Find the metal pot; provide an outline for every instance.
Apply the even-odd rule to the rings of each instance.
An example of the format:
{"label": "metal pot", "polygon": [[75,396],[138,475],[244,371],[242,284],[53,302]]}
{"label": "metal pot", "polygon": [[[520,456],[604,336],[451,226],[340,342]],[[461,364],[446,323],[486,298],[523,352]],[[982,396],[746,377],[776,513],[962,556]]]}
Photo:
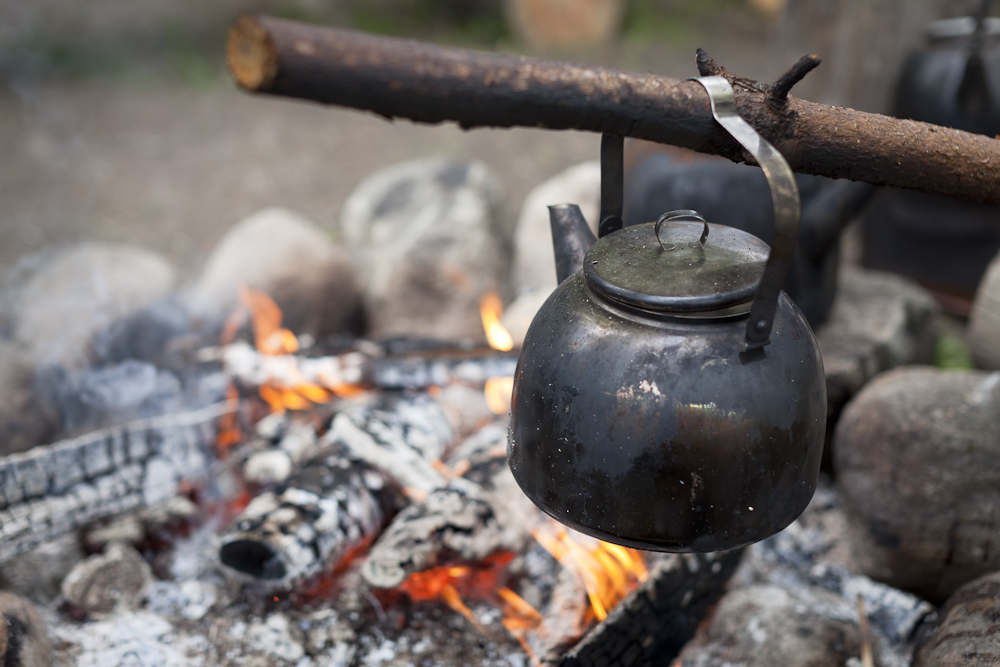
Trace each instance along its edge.
{"label": "metal pot", "polygon": [[[865,213],[863,227],[864,239],[863,262],[867,267],[898,272],[916,279],[927,287],[970,301],[990,261],[1000,250],[1000,211],[994,206],[961,201],[920,192],[885,189],[879,192]],[[928,43],[909,57],[900,75],[893,107],[893,116],[929,122],[992,136],[1000,132],[1000,19],[986,16],[992,3],[983,1],[977,17],[963,17],[932,23],[927,30]],[[949,301],[945,305],[966,316],[968,303]]]}
{"label": "metal pot", "polygon": [[796,246],[799,200],[793,176],[782,157],[737,116],[730,86],[718,76],[698,80],[709,90],[717,120],[751,151],[769,178],[777,223],[773,249],[746,232],[706,222],[692,210],[665,214],[655,223],[626,227],[594,239],[576,205],[550,207],[560,284],[536,316],[522,346],[515,377],[508,457],[513,475],[528,496],[554,518],[595,537],[633,547],[666,551],[716,551],[761,540],[786,526],[802,512],[816,488],[824,437],[826,401],[822,361],[812,332],[801,312],[780,290]]}

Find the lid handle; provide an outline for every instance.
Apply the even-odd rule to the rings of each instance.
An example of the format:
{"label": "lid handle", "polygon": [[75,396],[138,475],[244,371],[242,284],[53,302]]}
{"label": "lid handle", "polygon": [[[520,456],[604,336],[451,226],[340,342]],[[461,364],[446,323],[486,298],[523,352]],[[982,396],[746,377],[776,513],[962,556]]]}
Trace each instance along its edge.
{"label": "lid handle", "polygon": [[752,303],[746,330],[744,352],[759,350],[768,344],[778,300],[796,248],[800,215],[800,202],[798,188],[791,169],[784,157],[750,125],[739,116],[732,87],[727,80],[719,76],[692,78],[705,88],[709,95],[715,120],[754,157],[764,173],[769,186],[774,210],[775,227],[771,251]]}
{"label": "lid handle", "polygon": [[689,243],[690,248],[704,248],[706,242],[709,234],[709,226],[707,222],[697,211],[691,210],[675,210],[663,214],[657,221],[654,226],[654,234],[662,250],[667,251],[675,250],[676,245],[672,243],[665,245],[663,241],[660,237],[661,228],[665,222],[679,220],[698,221],[703,223],[704,227],[701,235],[698,241]]}

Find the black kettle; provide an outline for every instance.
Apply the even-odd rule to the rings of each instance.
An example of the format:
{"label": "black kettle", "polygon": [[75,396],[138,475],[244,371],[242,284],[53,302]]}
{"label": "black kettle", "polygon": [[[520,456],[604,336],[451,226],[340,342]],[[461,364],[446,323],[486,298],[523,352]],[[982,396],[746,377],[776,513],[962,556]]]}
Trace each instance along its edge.
{"label": "black kettle", "polygon": [[593,537],[636,548],[676,552],[725,550],[763,539],[790,524],[804,509],[815,491],[824,439],[826,400],[822,362],[813,334],[803,315],[780,289],[796,245],[799,204],[794,178],[784,159],[736,114],[731,87],[721,76],[698,79],[708,89],[716,119],[752,153],[767,175],[775,210],[774,250],[747,232],[706,222],[693,211],[674,211],[650,223],[622,228],[619,221],[601,220],[602,238],[594,239],[576,205],[550,206],[560,284],[537,314],[527,333],[516,368],[508,449],[509,468],[525,493],[550,516]]}

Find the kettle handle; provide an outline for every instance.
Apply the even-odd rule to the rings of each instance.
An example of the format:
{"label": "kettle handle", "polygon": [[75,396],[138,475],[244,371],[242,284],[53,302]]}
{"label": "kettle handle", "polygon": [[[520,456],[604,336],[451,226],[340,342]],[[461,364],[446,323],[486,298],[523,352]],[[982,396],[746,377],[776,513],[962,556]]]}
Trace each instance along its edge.
{"label": "kettle handle", "polygon": [[744,352],[759,350],[768,344],[779,297],[796,248],[800,217],[800,197],[792,170],[782,155],[750,125],[738,115],[733,88],[725,78],[718,76],[692,78],[705,88],[709,95],[715,120],[754,157],[763,171],[769,185],[774,211],[775,226],[772,247],[752,303],[746,330]]}

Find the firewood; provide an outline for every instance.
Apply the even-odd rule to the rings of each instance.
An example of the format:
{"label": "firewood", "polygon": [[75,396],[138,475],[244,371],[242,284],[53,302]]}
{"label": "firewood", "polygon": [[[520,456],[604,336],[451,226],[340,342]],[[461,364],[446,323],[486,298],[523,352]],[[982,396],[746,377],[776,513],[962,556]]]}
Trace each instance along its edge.
{"label": "firewood", "polygon": [[299,355],[264,355],[244,342],[237,342],[222,348],[206,348],[200,355],[202,359],[220,359],[228,373],[243,385],[252,386],[275,383],[289,388],[309,382],[332,390],[345,384],[386,389],[416,389],[460,383],[482,386],[490,377],[513,376],[517,354],[504,354],[482,348],[466,351],[452,350],[438,351],[430,355],[404,355],[383,357],[379,347],[368,345],[367,350],[312,358]]}
{"label": "firewood", "polygon": [[310,459],[280,491],[266,492],[254,498],[235,520],[234,529],[222,536],[219,558],[224,565],[274,587],[287,587],[321,572],[353,549],[362,546],[377,535],[392,504],[387,481],[383,474],[334,450]]}
{"label": "firewood", "polygon": [[258,495],[234,521],[234,528],[223,536],[219,555],[224,564],[271,586],[287,588],[336,564],[344,555],[371,542],[381,531],[387,518],[399,508],[400,489],[425,494],[447,482],[431,462],[440,458],[454,436],[451,426],[439,405],[425,395],[407,396],[387,393],[373,403],[337,414],[329,431],[319,442],[323,452],[310,459],[278,489]]}
{"label": "firewood", "polygon": [[647,580],[609,613],[608,617],[570,650],[558,664],[562,667],[599,667],[668,664],[694,634],[697,626],[724,592],[726,584],[739,564],[743,553],[742,549],[705,554],[672,555],[660,559],[650,569]]}
{"label": "firewood", "polygon": [[209,468],[219,417],[233,409],[229,403],[221,403],[198,411],[166,415],[105,429],[0,459],[0,563],[39,544],[97,519],[133,509],[152,506],[175,495],[181,481],[199,479]]}
{"label": "firewood", "polygon": [[510,487],[495,477],[510,476],[506,463],[506,429],[496,425],[490,425],[471,438],[460,449],[461,461],[467,461],[469,478],[457,478],[430,493],[425,500],[407,507],[396,516],[373,547],[362,567],[362,575],[368,584],[380,588],[391,588],[401,585],[411,574],[451,561],[477,562],[500,550],[520,553],[530,538],[531,519],[541,515],[529,502],[528,516],[511,517],[511,509],[518,499],[509,495]]}

